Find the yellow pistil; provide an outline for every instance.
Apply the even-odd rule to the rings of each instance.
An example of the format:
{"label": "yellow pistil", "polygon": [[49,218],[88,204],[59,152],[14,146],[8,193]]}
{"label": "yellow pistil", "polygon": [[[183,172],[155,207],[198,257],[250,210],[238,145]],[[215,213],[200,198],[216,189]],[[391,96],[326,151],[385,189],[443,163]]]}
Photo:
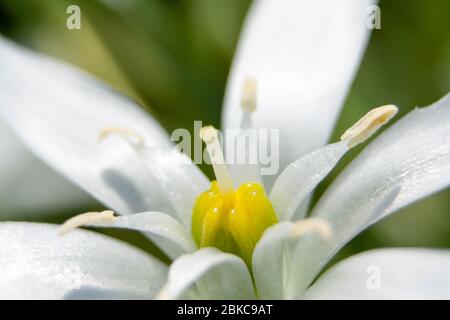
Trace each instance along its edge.
{"label": "yellow pistil", "polygon": [[247,183],[242,185],[235,191],[233,191],[233,196],[224,196],[220,190],[216,181],[213,181],[209,190],[200,195],[196,202],[193,210],[192,229],[193,238],[199,247],[216,247],[225,252],[229,252],[241,256],[249,267],[251,264],[251,259],[254,247],[259,240],[266,229],[278,221],[271,203],[260,184],[254,183]]}
{"label": "yellow pistil", "polygon": [[266,229],[277,222],[277,218],[271,203],[261,185],[257,183],[246,183],[234,190],[230,175],[226,166],[221,148],[217,138],[217,131],[212,127],[206,127],[202,129],[201,136],[206,143],[217,180],[212,182],[210,189],[200,195],[193,208],[192,229],[193,238],[199,247],[217,247],[223,251],[241,256],[250,268],[253,249]]}

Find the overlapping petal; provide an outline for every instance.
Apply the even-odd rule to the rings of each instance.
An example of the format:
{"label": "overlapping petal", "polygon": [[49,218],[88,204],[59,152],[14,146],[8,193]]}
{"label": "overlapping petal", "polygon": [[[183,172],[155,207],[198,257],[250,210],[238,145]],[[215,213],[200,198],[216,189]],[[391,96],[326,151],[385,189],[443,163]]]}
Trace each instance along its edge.
{"label": "overlapping petal", "polygon": [[[180,203],[171,201],[178,198],[189,199],[186,208],[192,201],[193,196],[185,197],[189,190],[194,190],[206,180],[202,173],[190,162],[183,161],[174,163],[168,162],[148,163],[148,159],[136,148],[136,144],[144,144],[145,148],[159,148],[170,150],[171,144],[166,134],[156,121],[149,116],[132,101],[116,93],[110,88],[80,71],[49,58],[33,53],[14,44],[0,37],[0,59],[4,62],[0,72],[0,115],[34,153],[48,164],[87,191],[110,208],[121,214],[149,211],[162,211],[176,216]],[[181,190],[177,189],[168,194],[166,188],[171,179],[188,176],[188,185],[180,183]],[[114,133],[116,129],[126,137],[110,135],[100,143],[99,138],[106,128]],[[165,251],[170,251],[157,238],[153,238]],[[181,220],[189,226],[189,220],[185,218]],[[181,175],[184,167],[187,175]],[[182,182],[187,179],[178,179]]]}
{"label": "overlapping petal", "polygon": [[[330,135],[336,118],[351,83],[367,41],[369,33],[366,22],[368,16],[367,7],[375,1],[370,0],[326,1],[292,0],[284,1],[259,0],[254,3],[245,23],[229,79],[224,106],[223,121],[223,128],[238,128],[242,113],[240,109],[241,101],[241,88],[248,77],[255,79],[257,84],[257,109],[253,116],[253,122],[256,128],[273,129],[280,129],[280,170],[301,156],[325,144]],[[268,187],[273,183],[274,177],[267,176]]]}
{"label": "overlapping petal", "polygon": [[[164,211],[175,215],[181,206],[180,201],[186,199],[185,207],[191,207],[193,197],[189,191],[196,192],[208,184],[203,174],[189,161],[175,161],[173,156],[168,159],[160,151],[157,157],[147,158],[129,143],[126,137],[111,136],[99,143],[98,139],[104,128],[118,128],[135,134],[129,139],[140,137],[146,148],[158,148],[170,150],[171,145],[167,136],[161,127],[132,101],[114,92],[109,88],[80,71],[24,49],[2,38],[0,42],[0,58],[5,62],[0,72],[0,82],[2,89],[0,96],[0,115],[18,134],[31,150],[50,165],[99,199],[109,207],[122,214],[152,210]],[[184,212],[181,220],[189,225],[189,216]],[[173,188],[175,178],[180,188]],[[167,184],[171,189],[171,193],[167,193]]]}
{"label": "overlapping petal", "polygon": [[285,296],[285,292],[288,276],[288,271],[290,260],[290,253],[292,249],[293,242],[290,238],[290,233],[293,227],[293,223],[289,221],[284,221],[268,229],[260,240],[255,248],[252,259],[252,269],[257,291],[260,298],[265,299],[283,299]]}
{"label": "overlapping petal", "polygon": [[180,255],[194,251],[197,248],[188,229],[185,228],[179,221],[167,214],[159,212],[145,212],[117,217],[111,221],[98,222],[93,224],[88,224],[88,226],[121,228],[139,231],[161,237],[173,243],[173,248],[171,251],[171,256],[176,257]]}
{"label": "overlapping petal", "polygon": [[[293,299],[298,298],[324,266],[343,245],[366,227],[368,223],[380,215],[391,205],[398,193],[398,189],[395,188],[384,192],[371,201],[362,203],[355,200],[355,206],[349,208],[340,220],[328,220],[324,218],[311,218],[294,223],[286,222],[277,225],[267,230],[255,249],[253,256],[253,264],[256,286],[261,297],[281,299]],[[300,224],[305,224],[300,233],[294,231]],[[276,252],[277,258],[273,258],[272,252]],[[265,270],[272,270],[267,274]]]}
{"label": "overlapping petal", "polygon": [[[448,95],[428,108],[416,109],[393,125],[370,144],[363,152],[337,179],[327,191],[314,209],[311,216],[316,219],[320,219],[329,224],[333,234],[329,241],[315,242],[300,238],[290,254],[290,266],[288,286],[284,290],[285,297],[296,298],[302,293],[334,254],[350,239],[373,223],[392,212],[448,185],[450,180],[450,96]],[[283,272],[282,264],[265,259],[260,264],[274,263],[276,268]],[[275,243],[282,249],[282,241],[275,239]],[[265,277],[260,281],[269,281]]]}
{"label": "overlapping petal", "polygon": [[388,129],[370,144],[345,170],[327,190],[313,210],[311,216],[326,220],[332,227],[334,234],[332,245],[320,247],[306,244],[300,246],[294,262],[300,270],[304,264],[308,264],[308,272],[293,274],[297,286],[292,290],[294,297],[310,283],[337,250],[358,233],[385,216],[432,193],[450,185],[450,95],[447,95],[436,103],[426,108],[419,108],[411,112]]}
{"label": "overlapping petal", "polygon": [[377,219],[381,218],[394,211],[446,187],[450,184],[450,93],[429,107],[416,109],[398,121],[383,133],[366,148],[338,177],[328,189],[314,209],[311,215],[334,220],[339,219],[344,215],[352,215],[351,207],[355,207],[355,203],[367,203],[382,194],[381,190],[387,190],[396,187],[400,188],[399,194],[390,206]]}
{"label": "overlapping petal", "polygon": [[57,226],[45,224],[29,223],[5,223],[0,223],[0,263],[1,267],[0,280],[0,298],[7,299],[43,299],[88,298],[100,299],[107,298],[120,298],[151,299],[159,291],[165,280],[167,273],[167,266],[143,252],[120,241],[91,232],[82,230],[76,230],[63,237],[58,235]]}
{"label": "overlapping petal", "polygon": [[[274,208],[280,220],[290,220],[298,208],[306,209],[306,205],[301,205],[312,191],[335,166],[342,157],[349,149],[343,141],[325,146],[307,154],[289,165],[280,175],[275,182],[270,194],[270,198],[274,206]],[[295,216],[302,219],[306,214],[306,210],[303,210]]]}
{"label": "overlapping petal", "polygon": [[177,214],[178,219],[182,222],[187,229],[191,231],[192,209],[198,196],[203,192],[209,188],[210,181],[192,162],[187,156],[174,149],[170,150],[158,148],[151,148],[147,149],[143,148],[140,152],[150,171],[155,177]]}
{"label": "overlapping petal", "polygon": [[109,139],[100,145],[97,138],[105,127],[119,127],[134,130],[142,136],[147,144],[169,146],[168,139],[159,125],[142,111],[136,104],[80,71],[49,58],[31,52],[1,38],[0,43],[0,58],[2,62],[0,73],[0,115],[9,124],[32,151],[47,163],[118,212],[125,213],[149,210],[167,209],[166,205],[159,200],[163,195],[153,177],[142,168],[146,165],[120,139]]}

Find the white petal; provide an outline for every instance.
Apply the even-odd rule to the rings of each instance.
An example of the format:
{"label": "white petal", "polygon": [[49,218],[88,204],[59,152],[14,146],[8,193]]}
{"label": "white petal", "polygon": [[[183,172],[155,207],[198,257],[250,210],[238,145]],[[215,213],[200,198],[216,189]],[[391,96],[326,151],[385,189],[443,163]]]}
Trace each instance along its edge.
{"label": "white petal", "polygon": [[164,200],[164,194],[142,161],[122,138],[112,137],[100,144],[98,140],[101,131],[106,127],[119,127],[133,130],[142,135],[148,145],[169,146],[169,140],[160,126],[134,103],[114,92],[109,88],[80,71],[51,59],[28,51],[0,37],[0,58],[3,63],[0,73],[0,114],[34,153],[59,172],[65,175],[111,208],[120,213],[127,213],[154,210],[169,212],[174,211]]}
{"label": "white petal", "polygon": [[196,195],[208,188],[208,182],[204,175],[189,161],[175,161],[171,154],[159,152],[151,157],[145,156],[143,152],[138,152],[123,137],[111,136],[100,144],[97,140],[105,128],[116,127],[135,132],[143,138],[146,148],[159,148],[171,151],[171,145],[167,136],[159,125],[133,102],[115,93],[103,84],[72,68],[45,57],[34,54],[0,38],[0,57],[6,66],[0,70],[0,114],[38,156],[117,212],[123,214],[154,210],[166,212],[172,214],[178,213],[185,225],[190,227],[191,211]]}
{"label": "white petal", "polygon": [[375,222],[398,209],[422,198],[445,187],[450,184],[450,95],[448,95],[428,108],[417,109],[411,112],[388,129],[369,145],[345,170],[327,190],[314,209],[311,216],[324,219],[330,223],[334,233],[334,240],[331,246],[320,247],[303,245],[299,250],[298,257],[304,256],[308,258],[309,271],[301,274],[301,285],[297,283],[297,290],[307,286],[336,251],[357,234]]}
{"label": "white petal", "polygon": [[117,217],[112,221],[100,222],[93,224],[89,224],[89,226],[100,227],[108,227],[121,228],[135,230],[159,236],[164,238],[172,242],[179,247],[175,256],[194,251],[196,246],[188,230],[174,218],[164,213],[158,212],[145,212],[125,216]]}
{"label": "white petal", "polygon": [[285,291],[287,276],[289,265],[289,255],[292,249],[292,242],[289,235],[293,227],[293,223],[289,221],[285,221],[267,229],[255,248],[252,259],[252,269],[259,298],[264,299],[281,299],[285,298]]}
{"label": "white petal", "polygon": [[159,298],[177,299],[182,297],[193,296],[205,299],[255,299],[251,277],[245,264],[239,257],[228,253],[224,253],[214,248],[205,248],[191,254],[182,256],[172,264],[169,271],[168,281]]}
{"label": "white petal", "polygon": [[[255,130],[252,121],[252,116],[256,102],[256,83],[251,79],[247,79],[244,85],[242,103],[241,105],[243,110],[242,117],[240,121],[239,129],[227,129],[225,137],[225,154],[228,166],[235,188],[245,183],[252,182],[263,184],[261,173],[261,169],[259,164],[263,159],[257,155],[259,151],[258,143],[261,138],[257,136],[261,133]],[[229,148],[230,142],[233,147]]]}
{"label": "white petal", "polygon": [[45,165],[28,151],[17,138],[9,128],[0,121],[0,148],[1,152],[0,163],[0,216],[4,219],[14,219],[26,217],[36,214],[60,212],[61,208],[66,210],[69,208],[78,209],[91,205],[94,201],[86,194]]}
{"label": "white petal", "polygon": [[300,240],[291,256],[292,270],[285,293],[288,297],[294,298],[299,296],[336,252],[350,239],[373,223],[392,212],[448,185],[450,180],[450,94],[429,108],[418,109],[410,113],[387,130],[369,145],[362,153],[335,181],[322,197],[310,216],[328,221],[334,235],[330,241],[318,243]]}
{"label": "white petal", "polygon": [[[242,86],[248,77],[255,79],[257,84],[257,106],[253,116],[254,127],[280,129],[280,171],[296,159],[326,143],[355,73],[367,41],[369,33],[366,23],[368,17],[367,8],[374,0],[325,0],[321,1],[299,0],[273,1],[269,0],[261,0],[254,3],[245,24],[231,72],[227,89],[224,110],[224,128],[238,128],[241,117],[240,103]],[[272,182],[275,177],[269,177]]]}
{"label": "white petal", "polygon": [[[115,93],[111,89],[80,71],[46,57],[38,55],[22,48],[0,37],[0,59],[5,63],[0,72],[0,114],[34,153],[48,164],[87,191],[117,213],[126,214],[147,211],[160,211],[176,215],[176,211],[149,166],[146,159],[138,153],[126,138],[118,136],[110,136],[100,144],[99,136],[105,128],[115,127],[138,133],[144,141],[146,147],[155,147],[170,148],[169,139],[161,127],[132,101]],[[153,237],[160,247],[172,256],[171,249]],[[192,176],[192,184],[197,183]]]}
{"label": "white petal", "polygon": [[173,207],[177,211],[179,220],[191,231],[192,210],[196,200],[201,193],[209,189],[210,180],[200,171],[198,167],[194,165],[190,158],[174,149],[166,150],[154,148],[140,150],[149,168],[161,186]]}
{"label": "white petal", "polygon": [[[256,284],[260,297],[274,299],[294,299],[299,297],[319,272],[339,249],[356,234],[361,231],[361,224],[384,211],[392,202],[398,193],[398,188],[384,193],[384,197],[379,197],[373,201],[358,205],[357,210],[352,207],[347,209],[355,214],[355,218],[347,214],[343,219],[335,221],[319,218],[310,218],[301,220],[294,223],[290,222],[285,222],[268,229],[256,246],[253,256],[253,267]],[[300,235],[296,229],[299,224],[303,224]]]}
{"label": "white petal", "polygon": [[450,94],[447,95],[434,104],[426,108],[419,108],[411,112],[394,124],[369,145],[345,170],[330,187],[313,210],[315,215],[334,219],[347,212],[352,203],[368,201],[378,195],[380,190],[385,190],[399,187],[400,191],[394,202],[376,219],[379,219],[396,210],[450,185]]}
{"label": "white petal", "polygon": [[450,299],[450,254],[450,250],[414,249],[382,249],[365,252],[343,260],[320,277],[312,287],[307,290],[302,298],[307,299],[438,299]]}
{"label": "white petal", "polygon": [[[246,130],[240,129],[236,131],[229,130],[225,141],[226,151],[226,159],[235,189],[245,183],[252,182],[262,184],[261,168],[258,162],[258,140],[257,133],[253,130]],[[230,140],[235,141],[235,146],[232,148],[227,147]],[[234,132],[234,134],[230,134],[230,132]]]}
{"label": "white petal", "polygon": [[57,235],[57,226],[44,224],[28,223],[0,223],[0,263],[2,267],[0,275],[0,299],[51,299],[74,298],[152,298],[160,289],[166,278],[167,269],[165,265],[141,251],[117,240],[84,230],[77,230],[63,237]]}
{"label": "white petal", "polygon": [[280,220],[290,220],[299,206],[304,210],[295,216],[302,219],[306,214],[306,206],[301,206],[301,204],[314,189],[322,180],[335,166],[344,154],[349,150],[344,142],[338,142],[326,146],[307,154],[289,165],[280,175],[275,182],[270,194],[270,198],[273,204],[275,210]]}

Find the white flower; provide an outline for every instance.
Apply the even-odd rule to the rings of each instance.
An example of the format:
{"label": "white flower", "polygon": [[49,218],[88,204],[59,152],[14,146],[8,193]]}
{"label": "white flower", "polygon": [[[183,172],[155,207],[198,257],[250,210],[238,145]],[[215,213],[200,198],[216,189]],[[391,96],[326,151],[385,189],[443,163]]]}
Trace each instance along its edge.
{"label": "white flower", "polygon": [[[241,109],[241,87],[249,75],[258,83],[257,109],[251,117],[255,128],[280,128],[281,174],[263,180],[279,222],[265,231],[253,252],[249,269],[241,257],[212,248],[198,248],[191,236],[192,211],[199,195],[208,189],[209,182],[197,167],[167,150],[171,145],[166,134],[157,123],[133,103],[81,72],[21,48],[5,40],[0,39],[0,115],[38,157],[122,216],[116,217],[109,211],[85,214],[69,220],[59,231],[66,232],[79,225],[126,228],[143,231],[174,260],[170,268],[144,253],[121,242],[85,230],[75,230],[63,237],[57,236],[57,227],[43,224],[9,222],[0,224],[0,265],[0,298],[21,298],[226,298],[450,298],[450,252],[446,250],[416,249],[386,249],[366,252],[342,261],[312,283],[330,258],[350,239],[373,223],[400,208],[448,186],[450,179],[450,94],[428,108],[417,109],[398,121],[372,142],[332,184],[306,218],[308,199],[315,187],[354,144],[361,142],[395,114],[396,107],[387,106],[370,113],[343,135],[342,141],[325,146],[367,41],[368,31],[365,26],[366,8],[372,1],[276,1],[262,0],[255,3],[247,20],[230,77],[224,108],[224,128],[238,127],[243,113]],[[380,277],[375,288],[369,282],[374,266]],[[252,168],[245,166],[232,181],[239,181]],[[224,168],[215,168],[219,181],[228,174]],[[109,136],[99,144],[98,135]]]}

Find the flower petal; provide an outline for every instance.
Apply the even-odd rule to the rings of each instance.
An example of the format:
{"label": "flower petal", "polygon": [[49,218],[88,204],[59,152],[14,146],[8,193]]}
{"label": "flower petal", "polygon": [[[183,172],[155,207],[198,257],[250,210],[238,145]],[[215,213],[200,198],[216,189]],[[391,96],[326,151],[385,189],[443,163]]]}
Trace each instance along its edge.
{"label": "flower petal", "polygon": [[338,177],[324,194],[313,210],[311,216],[327,220],[331,225],[338,238],[334,240],[334,249],[326,247],[322,253],[320,249],[314,247],[304,248],[302,254],[307,256],[313,252],[319,263],[313,270],[310,281],[318,273],[333,253],[354,236],[378,220],[403,207],[444,188],[450,184],[450,94],[429,107],[417,109],[411,112],[389,128],[370,144]]}
{"label": "flower petal", "polygon": [[0,163],[0,216],[2,220],[22,218],[37,214],[59,212],[63,207],[66,211],[69,208],[78,209],[91,205],[94,201],[86,194],[63,178],[36,158],[26,149],[9,128],[0,121],[0,148],[1,152]]}
{"label": "flower petal", "polygon": [[290,263],[298,270],[290,274],[287,295],[293,298],[298,297],[314,279],[329,260],[347,241],[375,222],[396,210],[443,188],[450,184],[450,94],[429,107],[415,110],[411,112],[384,132],[367,147],[358,158],[354,160],[334,182],[321,198],[313,210],[311,217],[327,221],[333,231],[333,237],[329,242],[319,243],[304,241],[298,243]]}
{"label": "flower petal", "polygon": [[[362,230],[361,226],[367,221],[383,212],[392,202],[398,194],[398,189],[384,192],[384,197],[380,196],[372,201],[361,204],[355,208],[347,208],[356,216],[346,215],[343,219],[335,221],[316,217],[300,220],[294,223],[286,221],[267,230],[257,245],[253,255],[253,268],[256,284],[260,297],[274,299],[294,299],[299,297],[329,260],[345,243]],[[278,257],[272,258],[275,252]],[[277,282],[272,278],[277,277]]]}
{"label": "flower petal", "polygon": [[[240,108],[242,87],[248,77],[255,79],[258,87],[257,98],[257,108],[253,115],[253,123],[256,128],[280,129],[280,171],[296,159],[326,143],[355,73],[367,41],[370,30],[365,24],[368,17],[367,9],[373,0],[323,1],[295,0],[283,1],[259,0],[255,2],[245,24],[229,79],[224,107],[223,128],[238,128],[242,112]],[[273,182],[275,176],[269,176],[269,187]]]}
{"label": "flower petal", "polygon": [[63,237],[57,235],[57,226],[45,224],[29,223],[0,223],[0,264],[2,268],[0,276],[0,299],[51,299],[74,298],[152,298],[160,289],[166,277],[168,267],[139,250],[117,240],[84,230],[77,230]]}
{"label": "flower petal", "polygon": [[[168,158],[165,153],[158,152],[158,156],[147,157],[137,150],[127,138],[141,138],[145,148],[158,148],[171,150],[171,143],[161,127],[133,102],[113,92],[103,84],[76,70],[50,59],[30,52],[0,38],[0,57],[6,66],[0,70],[0,114],[34,152],[46,162],[65,175],[118,213],[125,214],[153,210],[161,211],[173,214],[183,208],[179,215],[184,223],[190,226],[190,210],[199,191],[207,190],[208,182],[204,175],[189,161],[174,161],[174,157]],[[134,137],[119,137],[110,135],[99,145],[98,137],[104,133],[106,128],[118,129]]]}
{"label": "flower petal", "polygon": [[178,215],[179,220],[185,225],[188,230],[191,230],[192,212],[195,202],[199,195],[209,189],[210,180],[200,171],[198,167],[194,165],[190,158],[174,149],[166,150],[158,148],[151,148],[147,149],[143,148],[140,153],[145,160],[148,167],[159,183]]}
{"label": "flower petal", "polygon": [[406,249],[384,249],[374,250],[358,254],[342,261],[333,267],[318,279],[315,284],[306,291],[302,298],[307,299],[417,299],[450,299],[450,260],[450,250],[416,249],[410,248]]}
{"label": "flower petal", "polygon": [[450,184],[450,93],[429,107],[416,109],[398,121],[383,133],[366,148],[338,177],[322,197],[314,209],[312,215],[332,219],[340,218],[344,214],[351,214],[348,207],[355,207],[355,202],[362,203],[369,201],[380,194],[380,190],[385,190],[400,187],[399,194],[393,202],[376,220],[380,219],[390,213],[444,188]]}
{"label": "flower petal", "polygon": [[0,72],[0,114],[26,144],[37,156],[119,213],[127,213],[154,210],[172,212],[166,202],[160,200],[164,195],[154,178],[146,172],[145,165],[126,144],[122,139],[112,137],[100,145],[97,138],[105,127],[119,127],[136,131],[141,135],[147,144],[169,146],[169,140],[160,126],[134,103],[114,92],[109,88],[78,70],[22,48],[0,37],[0,59],[4,62]]}
{"label": "flower petal", "polygon": [[176,299],[189,297],[193,297],[205,299],[255,299],[251,277],[245,264],[239,257],[228,253],[224,253],[214,248],[205,248],[191,254],[185,255],[176,260],[171,266],[169,270],[168,282],[161,293],[160,298]]}
{"label": "flower petal", "polygon": [[[165,171],[164,167],[150,169],[146,159],[136,151],[136,145],[141,142],[148,148],[157,147],[170,149],[171,145],[167,136],[159,125],[133,102],[115,93],[109,88],[80,71],[46,57],[28,51],[0,37],[0,59],[5,62],[0,72],[0,114],[32,151],[45,162],[87,191],[110,208],[121,214],[149,211],[160,211],[176,215],[176,211],[162,186],[159,178],[163,175],[154,176],[155,169]],[[104,136],[105,128],[114,129],[124,132],[125,137],[110,135],[100,145],[99,138]],[[155,238],[151,238],[172,257],[171,250]],[[190,186],[196,185],[195,176],[191,175]],[[167,166],[167,172],[172,167]]]}
{"label": "flower petal", "polygon": [[[228,130],[225,142],[226,148],[226,161],[235,189],[245,183],[252,182],[262,184],[261,168],[258,162],[258,140],[257,133],[251,129],[239,129],[235,130]],[[232,148],[228,147],[228,143],[235,146]]]}
{"label": "flower petal", "polygon": [[[305,206],[300,205],[322,180],[335,166],[340,159],[349,149],[344,141],[325,146],[307,154],[289,165],[279,176],[276,180],[270,194],[270,199],[280,220],[290,220],[298,208],[307,209]],[[302,219],[306,214],[306,209],[302,212],[296,215]]]}
{"label": "flower petal", "polygon": [[179,247],[174,252],[179,251],[174,256],[178,256],[182,254],[191,252],[195,250],[196,246],[189,232],[179,221],[167,214],[159,212],[143,212],[145,213],[140,213],[117,217],[112,221],[99,222],[92,224],[88,224],[88,226],[98,227],[131,229],[159,236],[172,242]]}
{"label": "flower petal", "polygon": [[282,299],[285,297],[284,293],[286,285],[287,273],[287,269],[289,266],[289,254],[292,249],[292,242],[289,235],[293,227],[293,223],[289,221],[285,221],[267,229],[255,248],[252,259],[252,268],[258,295],[262,299]]}

